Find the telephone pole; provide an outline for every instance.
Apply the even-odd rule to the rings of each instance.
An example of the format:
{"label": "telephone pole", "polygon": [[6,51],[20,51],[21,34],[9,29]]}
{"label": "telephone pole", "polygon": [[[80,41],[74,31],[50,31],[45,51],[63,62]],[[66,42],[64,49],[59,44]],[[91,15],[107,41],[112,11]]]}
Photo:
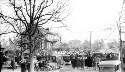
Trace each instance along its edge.
{"label": "telephone pole", "polygon": [[120,47],[120,55],[121,65],[122,69],[124,65],[123,64],[123,54],[122,49],[123,51],[122,47],[122,43],[121,32],[121,24],[119,30],[119,35]]}
{"label": "telephone pole", "polygon": [[91,43],[92,37],[92,31],[90,31],[90,47],[91,51],[93,51]]}

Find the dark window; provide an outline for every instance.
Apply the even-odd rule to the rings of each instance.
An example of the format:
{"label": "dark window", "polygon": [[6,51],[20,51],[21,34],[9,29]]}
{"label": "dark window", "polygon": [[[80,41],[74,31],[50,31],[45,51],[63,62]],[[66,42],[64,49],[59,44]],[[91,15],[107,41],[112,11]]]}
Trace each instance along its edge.
{"label": "dark window", "polygon": [[115,69],[116,71],[119,70],[119,65],[117,65]]}

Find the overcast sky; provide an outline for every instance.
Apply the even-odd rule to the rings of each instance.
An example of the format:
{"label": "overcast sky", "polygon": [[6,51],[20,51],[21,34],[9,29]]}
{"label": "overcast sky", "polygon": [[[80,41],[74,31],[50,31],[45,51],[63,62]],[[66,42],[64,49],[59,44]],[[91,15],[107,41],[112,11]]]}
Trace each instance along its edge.
{"label": "overcast sky", "polygon": [[[57,31],[61,34],[62,38],[62,42],[63,41],[69,42],[67,41],[76,39],[79,40],[83,42],[85,40],[89,40],[90,32],[88,31],[92,31],[92,41],[96,40],[97,39],[105,39],[103,40],[108,39],[108,40],[111,39],[115,39],[119,38],[117,36],[117,32],[112,33],[112,31],[105,31],[103,30],[110,26],[114,24],[115,24],[118,19],[119,13],[121,11],[122,5],[122,1],[124,0],[70,0],[69,3],[71,4],[69,4],[71,12],[69,17],[67,19],[65,23],[68,25],[69,30],[68,30],[64,28],[58,29],[54,29]],[[0,0],[1,3],[3,1],[1,0]]]}
{"label": "overcast sky", "polygon": [[[118,19],[119,13],[121,11],[122,5],[122,1],[124,0],[70,0],[70,6],[73,8],[71,14],[67,20],[68,20],[67,25],[68,25],[70,29],[68,32],[65,28],[65,31],[64,29],[60,29],[61,31],[63,40],[66,41],[70,40],[75,39],[81,40],[83,42],[85,40],[89,40],[90,37],[88,36],[90,35],[89,31],[93,31],[92,34],[92,41],[96,40],[97,39],[115,39],[113,38],[117,39],[117,35],[116,32],[114,33],[111,32],[113,31],[104,31],[104,29],[112,25],[113,24],[115,24]],[[112,35],[110,36],[109,37],[110,33],[112,33]]]}

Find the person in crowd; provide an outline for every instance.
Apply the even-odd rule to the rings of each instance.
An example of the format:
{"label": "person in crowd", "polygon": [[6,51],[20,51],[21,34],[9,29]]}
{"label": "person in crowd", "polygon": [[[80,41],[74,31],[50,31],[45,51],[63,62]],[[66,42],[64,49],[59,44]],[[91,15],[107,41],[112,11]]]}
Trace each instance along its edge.
{"label": "person in crowd", "polygon": [[30,63],[27,59],[26,64],[26,68],[28,71],[29,72],[30,72]]}
{"label": "person in crowd", "polygon": [[15,63],[13,57],[11,60],[11,65],[13,72],[15,68]]}
{"label": "person in crowd", "polygon": [[90,54],[87,58],[87,64],[88,68],[91,68],[92,66],[92,58]]}
{"label": "person in crowd", "polygon": [[90,57],[90,61],[91,63],[90,67],[93,68],[93,59],[92,55]]}
{"label": "person in crowd", "polygon": [[85,62],[85,66],[88,67],[88,62],[87,64],[88,60],[87,62],[88,58],[89,57],[86,57]]}
{"label": "person in crowd", "polygon": [[38,64],[40,69],[43,68],[45,68],[45,61],[43,61],[41,60]]}
{"label": "person in crowd", "polygon": [[86,58],[82,57],[80,58],[81,68],[82,69],[84,70],[85,60],[85,59]]}
{"label": "person in crowd", "polygon": [[73,52],[73,55],[72,53],[70,57],[72,66],[74,69],[76,65],[75,61],[76,63],[75,58],[75,54]]}
{"label": "person in crowd", "polygon": [[39,62],[38,59],[36,63],[35,61],[35,68],[37,72],[39,72],[39,65],[38,64]]}
{"label": "person in crowd", "polygon": [[77,63],[78,56],[77,52],[75,55],[74,64],[75,69],[77,67],[78,69],[78,63],[77,65],[78,61]]}
{"label": "person in crowd", "polygon": [[104,59],[106,59],[106,54],[107,56],[106,52],[104,55]]}
{"label": "person in crowd", "polygon": [[80,66],[80,57],[77,56],[76,59],[76,67],[79,68]]}
{"label": "person in crowd", "polygon": [[24,58],[21,62],[21,72],[26,72],[26,60]]}
{"label": "person in crowd", "polygon": [[17,56],[15,56],[15,62],[18,62],[19,61]]}
{"label": "person in crowd", "polygon": [[3,57],[4,59],[3,54],[4,53],[0,52],[1,54],[0,60],[1,58],[0,63],[0,68],[1,70],[4,63],[4,61]]}
{"label": "person in crowd", "polygon": [[18,65],[19,64],[21,60],[21,55],[19,54],[20,55],[15,57],[15,63],[16,61]]}
{"label": "person in crowd", "polygon": [[99,66],[98,65],[100,61],[100,59],[97,55],[96,60],[96,68],[97,70]]}
{"label": "person in crowd", "polygon": [[88,69],[89,61],[89,57],[88,55],[86,61],[85,59],[85,64],[87,67]]}
{"label": "person in crowd", "polygon": [[96,71],[96,57],[97,56],[93,57],[93,67]]}
{"label": "person in crowd", "polygon": [[39,66],[39,70],[42,66],[42,61],[39,61],[38,66]]}

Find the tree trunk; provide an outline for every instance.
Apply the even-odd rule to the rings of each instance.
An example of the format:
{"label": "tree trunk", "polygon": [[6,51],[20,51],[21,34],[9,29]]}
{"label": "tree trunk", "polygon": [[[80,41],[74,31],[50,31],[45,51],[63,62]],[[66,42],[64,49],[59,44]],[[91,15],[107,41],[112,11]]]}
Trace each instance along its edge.
{"label": "tree trunk", "polygon": [[[30,35],[29,36],[29,41],[30,41],[29,45],[30,43],[29,47],[30,53],[29,57],[30,63],[30,67],[28,72],[34,72],[34,62],[33,64],[34,55],[32,50],[34,49],[34,42],[32,42],[32,40],[30,39],[32,39]],[[33,43],[33,47],[32,45]]]}
{"label": "tree trunk", "polygon": [[33,59],[33,55],[34,54],[30,53],[30,68],[29,72],[34,72],[34,66]]}

